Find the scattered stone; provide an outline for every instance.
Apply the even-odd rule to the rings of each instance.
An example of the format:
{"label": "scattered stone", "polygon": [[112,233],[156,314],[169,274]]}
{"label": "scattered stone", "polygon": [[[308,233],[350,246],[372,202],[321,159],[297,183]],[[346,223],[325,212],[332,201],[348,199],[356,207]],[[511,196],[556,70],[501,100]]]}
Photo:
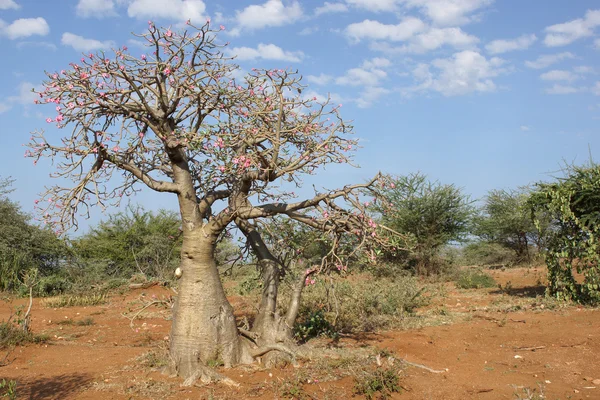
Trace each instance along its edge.
{"label": "scattered stone", "polygon": [[591,382],[595,385],[600,385],[600,379],[595,379]]}

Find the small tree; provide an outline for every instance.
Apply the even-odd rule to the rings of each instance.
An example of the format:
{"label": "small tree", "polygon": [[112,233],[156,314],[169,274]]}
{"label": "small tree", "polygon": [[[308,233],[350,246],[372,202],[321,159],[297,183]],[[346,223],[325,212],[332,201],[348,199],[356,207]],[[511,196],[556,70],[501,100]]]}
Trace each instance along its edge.
{"label": "small tree", "polygon": [[[256,225],[257,220],[281,215],[328,233],[334,244],[343,233],[352,238],[356,248],[375,242],[385,245],[377,234],[377,225],[365,215],[357,190],[370,190],[374,193],[384,185],[379,177],[366,183],[320,192],[302,201],[294,201],[293,187],[301,185],[303,175],[312,174],[327,163],[348,163],[357,144],[350,136],[353,128],[339,116],[339,107],[302,97],[303,86],[296,72],[285,70],[254,70],[241,81],[232,76],[238,67],[224,56],[209,24],[177,32],[150,24],[148,32],[140,36],[148,44],[148,53],[135,58],[124,46],[109,56],[103,53],[86,55],[68,70],[48,74],[39,102],[51,104],[58,114],[47,121],[70,130],[58,141],[48,140],[43,132],[34,132],[28,155],[36,159],[44,157],[60,160],[55,176],[74,180],[73,187],[54,186],[44,193],[40,205],[45,219],[62,232],[75,224],[79,215],[87,216],[89,207],[116,204],[144,186],[155,191],[172,194],[178,205],[182,223],[181,276],[170,338],[171,371],[185,378],[187,384],[212,374],[204,366],[207,361],[218,359],[227,366],[249,362],[274,350],[285,351],[298,310],[297,306],[306,278],[312,274],[326,271],[339,263],[340,255],[335,251],[320,265],[306,270],[298,279],[298,288],[286,315],[280,316],[276,309],[278,287],[281,277],[280,265],[266,246]],[[261,265],[264,291],[251,331],[238,330],[232,308],[226,298],[214,257],[218,239],[232,224],[242,230]]]}
{"label": "small tree", "polygon": [[0,290],[14,290],[21,286],[20,276],[29,269],[38,269],[42,275],[47,275],[56,271],[60,260],[66,253],[66,246],[50,230],[41,228],[32,223],[30,217],[21,210],[18,204],[10,200],[6,195],[12,191],[10,187],[13,181],[8,179],[0,180]]}
{"label": "small tree", "polygon": [[[600,302],[600,249],[598,239],[600,235],[600,166],[591,162],[589,166],[578,166],[570,165],[565,168],[565,176],[552,183],[538,183],[530,201],[532,208],[550,218],[551,224],[547,232],[547,249],[545,257],[548,268],[549,293],[560,299],[569,299],[581,302],[594,303]],[[584,281],[578,283],[573,274],[573,270],[584,275]],[[536,223],[539,227],[542,222],[538,219]]]}
{"label": "small tree", "polygon": [[395,231],[412,236],[416,242],[414,254],[400,253],[401,257],[409,257],[418,273],[428,274],[436,271],[434,259],[442,247],[450,243],[463,240],[469,232],[471,218],[474,212],[471,201],[458,186],[429,181],[426,176],[420,173],[390,178],[392,183],[384,191],[384,201],[374,201],[372,206],[381,216],[382,223]]}
{"label": "small tree", "polygon": [[129,207],[126,211],[111,215],[107,220],[100,223],[84,236],[72,242],[75,255],[80,261],[95,262],[101,262],[107,267],[105,272],[109,275],[128,276],[135,272],[151,277],[157,277],[163,279],[172,277],[173,271],[178,263],[181,246],[180,223],[179,217],[174,211],[160,210],[155,213],[144,210],[140,207]]}
{"label": "small tree", "polygon": [[542,236],[534,224],[531,212],[531,208],[528,203],[529,191],[519,190],[520,191],[491,190],[487,196],[480,215],[474,221],[474,233],[486,242],[496,243],[514,251],[518,262],[531,260],[530,248],[534,245],[541,249],[544,245]]}

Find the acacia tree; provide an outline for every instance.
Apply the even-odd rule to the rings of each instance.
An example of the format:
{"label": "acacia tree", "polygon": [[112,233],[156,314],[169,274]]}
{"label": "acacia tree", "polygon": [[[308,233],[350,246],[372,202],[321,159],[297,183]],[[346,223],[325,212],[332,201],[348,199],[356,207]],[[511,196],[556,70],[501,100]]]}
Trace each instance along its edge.
{"label": "acacia tree", "polygon": [[[302,175],[313,174],[327,163],[349,163],[357,142],[351,137],[352,127],[341,118],[338,107],[303,97],[301,79],[297,72],[285,70],[253,70],[240,81],[233,77],[238,67],[224,54],[209,23],[177,32],[150,24],[148,31],[139,37],[147,43],[148,53],[135,58],[125,46],[115,50],[111,57],[103,53],[86,55],[67,70],[50,73],[37,102],[52,104],[58,114],[46,120],[70,131],[58,140],[49,140],[43,131],[34,132],[27,155],[37,160],[45,156],[57,161],[55,176],[75,182],[69,187],[57,185],[46,190],[37,204],[45,220],[61,232],[77,224],[77,216],[87,216],[90,207],[117,205],[126,197],[143,187],[171,194],[177,199],[182,222],[181,276],[170,337],[171,372],[183,376],[188,384],[211,373],[204,366],[208,360],[220,360],[227,366],[249,362],[274,350],[288,351],[302,289],[309,275],[327,271],[344,261],[335,249],[341,235],[347,234],[355,243],[354,250],[369,244],[386,245],[377,233],[378,226],[366,216],[359,200],[359,190],[375,191],[385,183],[378,177],[366,183],[316,193],[313,197],[295,202],[292,189],[302,184]],[[300,277],[286,315],[278,315],[276,305],[281,266],[266,246],[257,227],[258,221],[278,214],[331,234],[334,249],[317,265],[309,267]],[[231,306],[226,298],[214,257],[216,243],[220,235],[232,226],[238,227],[246,236],[261,265],[264,291],[253,325],[248,330],[238,329]]]}

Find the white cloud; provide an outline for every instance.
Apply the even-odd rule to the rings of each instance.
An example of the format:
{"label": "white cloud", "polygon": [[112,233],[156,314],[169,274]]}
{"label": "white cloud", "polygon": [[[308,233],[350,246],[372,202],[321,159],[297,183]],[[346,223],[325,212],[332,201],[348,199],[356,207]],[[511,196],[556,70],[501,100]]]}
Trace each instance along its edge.
{"label": "white cloud", "polygon": [[30,18],[18,19],[10,24],[7,24],[0,20],[0,34],[8,37],[11,39],[17,39],[37,35],[44,36],[48,34],[50,30],[49,26],[44,18],[39,17],[37,18]]}
{"label": "white cloud", "polygon": [[303,14],[299,1],[294,1],[288,6],[284,5],[281,0],[269,0],[261,5],[252,5],[247,7],[241,11],[236,11],[236,19],[240,28],[257,29],[268,27],[277,27],[293,23],[299,19]]}
{"label": "white cloud", "polygon": [[81,36],[72,33],[66,32],[62,36],[61,43],[64,45],[73,47],[75,50],[83,52],[93,51],[102,49],[106,50],[116,46],[113,41],[100,41],[98,40],[85,38]]}
{"label": "white cloud", "polygon": [[593,29],[600,25],[600,10],[588,10],[584,17],[563,23],[550,26],[545,29],[546,33],[547,33],[544,40],[545,46],[552,47],[565,46],[581,38],[592,36],[594,33]]}
{"label": "white cloud", "polygon": [[571,82],[580,78],[575,74],[569,71],[563,70],[552,70],[540,75],[541,80],[554,81],[566,81]]}
{"label": "white cloud", "polygon": [[585,74],[594,73],[595,71],[595,69],[593,67],[589,66],[576,66],[578,67],[574,67],[574,72],[575,72],[579,74]]}
{"label": "white cloud", "polygon": [[407,44],[400,46],[393,47],[388,43],[377,42],[372,44],[371,49],[392,54],[397,53],[401,54],[412,53],[420,54],[437,49],[443,46],[448,45],[455,48],[464,49],[472,48],[479,40],[477,37],[467,34],[460,28],[430,28],[425,32],[417,34],[408,40]]}
{"label": "white cloud", "polygon": [[377,100],[382,96],[391,92],[389,91],[391,90],[380,87],[367,87],[363,90],[355,101],[359,108],[368,108]]}
{"label": "white cloud", "polygon": [[0,0],[0,10],[17,9],[21,8],[20,7],[19,5],[12,0]]}
{"label": "white cloud", "polygon": [[346,2],[352,6],[368,10],[374,12],[387,12],[396,10],[398,1],[396,0],[346,0]]}
{"label": "white cloud", "polygon": [[520,128],[520,130],[526,132],[531,130],[531,128],[529,126],[525,125],[521,125]]}
{"label": "white cloud", "polygon": [[114,0],[79,0],[79,1],[76,7],[76,13],[78,16],[86,18],[91,17],[101,18],[111,16],[116,16],[114,8]]}
{"label": "white cloud", "polygon": [[374,59],[364,61],[362,65],[362,68],[368,69],[379,68],[385,68],[391,66],[391,63],[389,59],[378,57],[372,58]]}
{"label": "white cloud", "polygon": [[133,0],[129,6],[127,11],[129,17],[141,19],[152,18],[161,18],[175,20],[181,22],[185,21],[189,19],[194,23],[199,25],[203,24],[207,17],[205,13],[206,7],[204,1],[200,0]]}
{"label": "white cloud", "polygon": [[338,13],[347,12],[348,8],[345,4],[341,3],[332,3],[326,2],[321,6],[316,8],[314,12],[315,16],[319,16],[323,14],[332,13]]}
{"label": "white cloud", "polygon": [[594,41],[594,46],[596,49],[600,49],[600,38],[596,39]]}
{"label": "white cloud", "polygon": [[598,96],[600,96],[600,81],[597,81],[592,89],[592,93]]}
{"label": "white cloud", "polygon": [[21,41],[16,44],[16,48],[22,49],[20,48],[33,47],[39,47],[54,51],[57,50],[57,46],[54,44],[49,42],[41,41],[37,42],[31,41]]}
{"label": "white cloud", "polygon": [[313,75],[308,75],[307,77],[307,81],[314,84],[319,85],[325,85],[330,82],[333,78],[332,76],[325,74],[321,74],[317,76]]}
{"label": "white cloud", "polygon": [[317,26],[313,26],[311,27],[306,27],[301,30],[298,34],[304,36],[312,34],[319,31],[319,27]]}
{"label": "white cloud", "polygon": [[6,112],[11,109],[14,104],[18,104],[26,106],[33,105],[34,100],[37,98],[37,95],[31,91],[33,88],[40,89],[40,85],[37,86],[29,82],[21,82],[18,87],[17,94],[6,98],[6,102],[0,104],[0,113]]}
{"label": "white cloud", "polygon": [[366,70],[362,68],[353,68],[348,70],[344,76],[338,77],[334,82],[339,85],[356,86],[374,86],[379,84],[380,80],[387,76],[386,72],[378,69]]}
{"label": "white cloud", "polygon": [[276,60],[294,62],[300,62],[304,57],[304,53],[300,51],[286,51],[279,47],[273,44],[267,44],[259,43],[257,48],[243,47],[236,47],[232,48],[228,51],[232,56],[236,56],[238,60],[253,60],[257,59]]}
{"label": "white cloud", "polygon": [[354,23],[347,26],[344,32],[347,37],[358,42],[362,39],[400,41],[404,41],[412,37],[417,33],[426,30],[426,25],[419,18],[409,17],[397,24],[384,24],[378,21],[371,20],[367,19],[359,23]]}
{"label": "white cloud", "polygon": [[[419,82],[417,86],[407,89],[406,94],[421,91],[435,91],[447,96],[463,95],[475,92],[493,92],[498,88],[492,78],[496,77],[506,71],[502,66],[505,60],[495,57],[489,59],[475,51],[465,50],[445,59],[436,59],[429,64],[420,64],[413,71],[414,78]],[[434,68],[433,73],[430,67]]]}
{"label": "white cloud", "polygon": [[469,23],[475,19],[471,14],[480,9],[492,4],[495,0],[402,0],[400,1],[408,7],[414,7],[418,8],[431,19],[434,24],[440,26],[455,26]]}
{"label": "white cloud", "polygon": [[549,94],[553,94],[560,95],[577,93],[582,91],[581,88],[577,88],[572,86],[557,84],[556,84],[549,88],[544,91]]}
{"label": "white cloud", "polygon": [[537,39],[535,33],[530,35],[523,35],[515,39],[509,40],[495,40],[487,44],[485,47],[488,52],[492,54],[499,54],[517,50],[524,50],[530,47]]}
{"label": "white cloud", "polygon": [[535,61],[526,61],[525,64],[528,67],[534,69],[543,69],[548,67],[554,64],[567,59],[572,59],[576,57],[570,52],[564,52],[562,53],[546,55],[539,56]]}

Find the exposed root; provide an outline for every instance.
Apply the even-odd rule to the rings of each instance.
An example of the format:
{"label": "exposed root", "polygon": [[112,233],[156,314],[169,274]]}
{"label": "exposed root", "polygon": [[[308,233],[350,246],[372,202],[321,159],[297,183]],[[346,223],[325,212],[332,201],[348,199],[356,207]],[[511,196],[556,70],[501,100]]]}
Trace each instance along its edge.
{"label": "exposed root", "polygon": [[297,354],[287,347],[283,345],[276,344],[274,345],[265,346],[252,350],[251,353],[252,357],[255,358],[260,357],[272,351],[279,351],[290,355],[294,360]]}
{"label": "exposed root", "polygon": [[209,367],[205,366],[200,366],[193,374],[184,380],[181,386],[190,386],[197,385],[198,380],[203,384],[217,383],[222,383],[232,387],[239,387],[239,384],[231,379],[216,372]]}

